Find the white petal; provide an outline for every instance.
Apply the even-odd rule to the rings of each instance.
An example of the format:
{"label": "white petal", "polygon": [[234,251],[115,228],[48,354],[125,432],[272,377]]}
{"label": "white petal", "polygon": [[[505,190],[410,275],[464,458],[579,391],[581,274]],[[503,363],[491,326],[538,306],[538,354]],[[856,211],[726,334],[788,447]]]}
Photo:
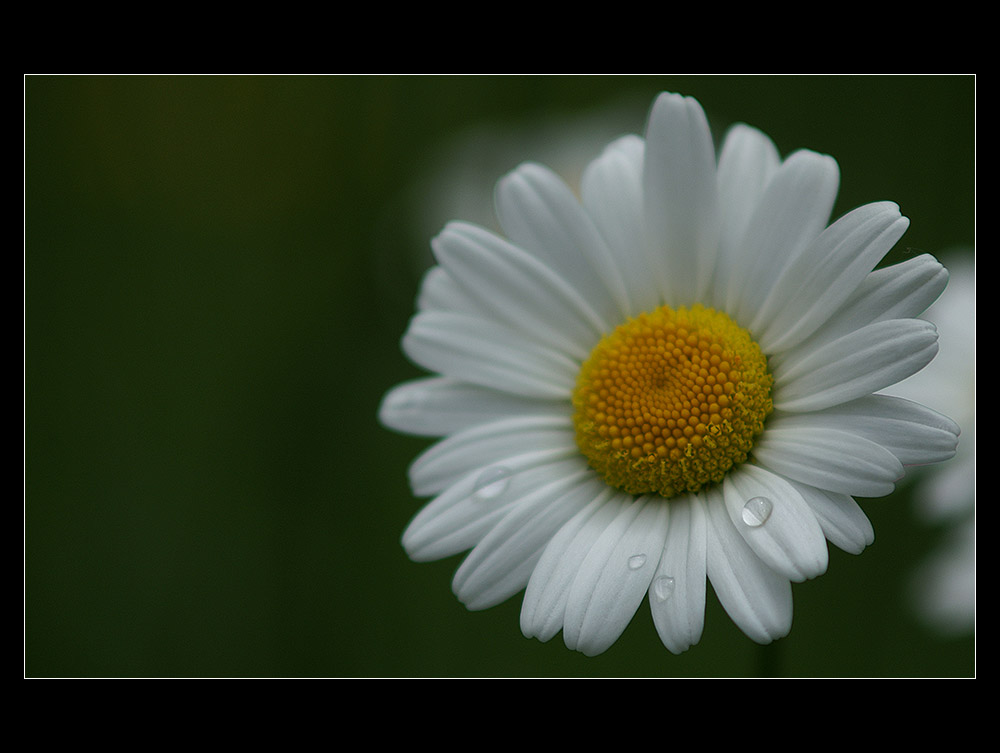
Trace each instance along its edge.
{"label": "white petal", "polygon": [[726,308],[744,326],[750,328],[769,297],[786,266],[793,260],[816,238],[826,225],[839,185],[839,172],[836,161],[827,156],[803,150],[789,156],[770,180],[744,235],[741,252],[735,261],[734,273],[738,275],[735,300],[727,302]]}
{"label": "white petal", "polygon": [[656,569],[666,535],[667,503],[660,497],[645,497],[638,499],[626,508],[599,536],[583,561],[569,591],[563,629],[564,640],[567,646],[591,657],[604,652],[615,642],[628,625],[646,594]]}
{"label": "white petal", "polygon": [[788,414],[773,416],[769,419],[768,429],[814,426],[826,431],[846,432],[876,443],[896,456],[903,466],[941,462],[949,459],[955,455],[960,429],[952,420],[917,403],[901,398],[884,395],[871,395],[827,409],[807,414]]}
{"label": "white petal", "polygon": [[524,588],[547,543],[564,524],[598,495],[606,485],[590,469],[582,468],[577,472],[547,485],[520,500],[513,508],[474,548],[456,572],[452,586],[457,597],[471,610],[485,609],[501,603]]}
{"label": "white petal", "polygon": [[700,640],[704,626],[707,582],[706,568],[707,524],[703,503],[692,495],[686,500],[674,499],[668,503],[668,527],[662,555],[649,589],[649,600],[654,624],[662,642],[672,653],[681,654]]}
{"label": "white petal", "polygon": [[387,392],[379,408],[379,419],[386,426],[400,432],[421,436],[442,437],[481,424],[509,417],[534,415],[570,417],[572,409],[567,401],[533,400],[443,377],[426,377],[402,383]]}
{"label": "white petal", "polygon": [[496,192],[497,215],[504,232],[512,242],[532,254],[570,283],[602,318],[605,331],[620,320],[628,307],[625,287],[613,255],[592,221],[571,191],[559,177],[546,168],[529,162],[521,166],[499,181]]}
{"label": "white petal", "polygon": [[904,474],[903,466],[890,451],[871,441],[855,434],[815,425],[787,426],[783,428],[768,426],[753,449],[756,460],[762,465],[789,478],[830,491],[866,497],[886,496],[894,491],[895,484]]}
{"label": "white petal", "polygon": [[604,531],[632,501],[630,496],[618,493],[605,485],[596,498],[564,525],[550,541],[530,577],[523,600],[520,619],[522,632],[528,638],[534,637],[544,642],[552,638],[562,629],[570,588],[587,554]]}
{"label": "white petal", "polygon": [[568,399],[575,384],[579,363],[558,352],[531,342],[515,331],[496,323],[450,312],[425,311],[413,316],[402,343],[404,351],[417,364],[442,375],[527,397],[545,399]]}
{"label": "white petal", "polygon": [[765,188],[781,162],[778,150],[769,137],[758,130],[739,123],[728,131],[720,151],[717,177],[721,214],[719,254],[716,272],[714,305],[723,306],[729,301],[735,301],[740,279],[733,271],[735,261],[743,250],[743,239],[748,224],[761,199]]}
{"label": "white petal", "polygon": [[571,418],[562,416],[529,415],[503,419],[464,430],[434,444],[418,456],[410,466],[409,474],[414,493],[418,496],[435,494],[450,486],[474,469],[504,467],[505,460],[529,454],[557,458],[577,453]]}
{"label": "white petal", "polygon": [[585,467],[583,460],[579,457],[559,460],[538,459],[534,462],[506,461],[503,470],[507,475],[501,477],[489,476],[491,483],[484,483],[481,469],[465,476],[432,500],[413,518],[403,535],[402,543],[408,555],[415,561],[431,561],[454,555],[476,546],[506,515],[514,504],[543,487],[561,480]]}
{"label": "white petal", "polygon": [[651,310],[659,305],[659,295],[642,242],[642,181],[644,142],[640,137],[632,135],[621,138],[610,144],[598,158],[588,165],[582,177],[581,192],[583,204],[615,255],[625,281],[630,304],[629,315]]}
{"label": "white petal", "polygon": [[424,276],[417,296],[416,307],[417,311],[446,311],[476,315],[482,315],[476,302],[462,291],[444,268],[436,265],[427,270]]}
{"label": "white petal", "polygon": [[941,295],[947,285],[949,273],[933,256],[923,254],[900,263],[873,271],[866,279],[855,295],[845,303],[844,309],[852,312],[866,323],[891,319],[909,318],[920,315]]}
{"label": "white petal", "polygon": [[841,218],[825,230],[784,272],[775,287],[775,291],[752,325],[762,349],[770,353],[786,349],[803,341],[817,329],[852,295],[875,266],[897,242],[909,225],[909,221],[901,216],[895,203],[883,202],[858,208]]}
{"label": "white petal", "polygon": [[724,499],[732,524],[757,555],[771,568],[792,581],[799,582],[815,577],[825,572],[828,564],[826,541],[818,521],[802,497],[788,481],[775,474],[751,465],[745,465],[727,476],[723,485]]}
{"label": "white petal", "polygon": [[485,318],[503,323],[523,334],[528,339],[549,346],[579,360],[585,359],[603,333],[601,319],[569,284],[534,257],[484,229],[464,223],[450,223],[431,243],[437,259],[468,297],[476,301]]}
{"label": "white petal", "polygon": [[908,319],[876,322],[817,348],[802,347],[775,367],[774,407],[778,410],[797,411],[819,410],[867,395],[889,386],[916,372],[932,360],[937,351],[937,335],[934,326],[921,320]]}
{"label": "white petal", "polygon": [[853,554],[859,554],[874,541],[874,530],[868,518],[854,499],[847,495],[826,492],[808,485],[791,482],[803,497],[814,513],[823,530],[825,537],[832,543],[843,551]]}
{"label": "white petal", "polygon": [[793,617],[791,584],[789,580],[768,567],[753,551],[732,523],[719,490],[711,488],[706,495],[706,505],[708,524],[707,573],[722,606],[741,630],[753,640],[761,644],[767,644],[788,634]]}
{"label": "white petal", "polygon": [[708,124],[700,104],[692,98],[666,93],[659,96],[652,107],[647,127],[644,172],[644,211],[648,254],[664,300],[675,306],[686,305],[705,300],[715,265],[719,231],[715,152]]}
{"label": "white petal", "polygon": [[[877,322],[914,317],[920,314],[940,295],[947,285],[948,273],[942,265],[929,255],[922,255],[898,264],[876,270],[868,275],[858,288],[828,321],[825,325],[815,332],[804,345],[815,350],[844,336]],[[774,371],[786,361],[797,356],[796,349],[779,353],[769,353],[769,361]]]}

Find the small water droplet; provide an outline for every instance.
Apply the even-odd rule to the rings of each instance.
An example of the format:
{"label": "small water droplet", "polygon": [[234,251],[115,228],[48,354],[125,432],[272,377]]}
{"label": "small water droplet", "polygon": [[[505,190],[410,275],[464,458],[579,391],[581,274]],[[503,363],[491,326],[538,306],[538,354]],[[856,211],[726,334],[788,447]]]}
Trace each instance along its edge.
{"label": "small water droplet", "polygon": [[629,570],[637,570],[643,567],[646,562],[647,558],[645,554],[637,554],[629,558],[628,563]]}
{"label": "small water droplet", "polygon": [[655,597],[662,602],[667,601],[674,593],[676,584],[673,577],[664,576],[659,578],[654,582],[653,589]]}
{"label": "small water droplet", "polygon": [[502,494],[506,489],[510,481],[511,470],[498,466],[484,470],[477,478],[473,490],[473,496],[480,500],[491,500]]}
{"label": "small water droplet", "polygon": [[742,518],[745,524],[751,527],[758,527],[764,524],[771,514],[773,507],[771,500],[765,497],[760,496],[754,497],[747,501],[742,511]]}

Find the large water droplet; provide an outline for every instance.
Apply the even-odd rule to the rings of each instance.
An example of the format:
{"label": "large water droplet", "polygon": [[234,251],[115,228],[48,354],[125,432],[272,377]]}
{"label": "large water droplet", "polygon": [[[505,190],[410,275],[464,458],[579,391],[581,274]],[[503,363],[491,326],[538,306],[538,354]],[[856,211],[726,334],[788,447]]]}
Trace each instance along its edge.
{"label": "large water droplet", "polygon": [[765,497],[760,496],[754,497],[747,501],[742,511],[742,518],[745,524],[751,527],[758,527],[764,524],[771,514],[773,507],[771,500]]}
{"label": "large water droplet", "polygon": [[663,576],[656,579],[653,585],[653,592],[656,598],[661,602],[667,601],[674,593],[676,585],[674,578],[667,576]]}
{"label": "large water droplet", "polygon": [[485,469],[477,478],[473,488],[473,496],[480,500],[491,500],[502,494],[506,489],[510,481],[511,471],[504,467],[498,466]]}
{"label": "large water droplet", "polygon": [[629,558],[628,563],[629,570],[637,570],[641,568],[645,565],[647,558],[645,554],[637,554]]}

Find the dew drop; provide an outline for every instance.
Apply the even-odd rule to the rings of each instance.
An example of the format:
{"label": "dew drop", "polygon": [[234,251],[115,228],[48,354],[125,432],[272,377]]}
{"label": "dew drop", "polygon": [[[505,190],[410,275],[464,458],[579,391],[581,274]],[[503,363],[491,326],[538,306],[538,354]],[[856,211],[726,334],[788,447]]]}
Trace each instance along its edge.
{"label": "dew drop", "polygon": [[742,511],[742,518],[745,524],[751,527],[758,527],[764,524],[771,514],[773,507],[771,500],[765,497],[754,497],[747,501]]}
{"label": "dew drop", "polygon": [[637,570],[643,567],[646,562],[647,558],[645,554],[637,554],[629,558],[628,563],[629,570]]}
{"label": "dew drop", "polygon": [[510,481],[511,471],[504,467],[498,466],[485,469],[476,480],[473,489],[473,496],[480,500],[491,500],[502,494],[506,489]]}
{"label": "dew drop", "polygon": [[656,579],[653,585],[653,592],[656,598],[661,602],[665,602],[673,595],[676,585],[673,577],[664,576]]}

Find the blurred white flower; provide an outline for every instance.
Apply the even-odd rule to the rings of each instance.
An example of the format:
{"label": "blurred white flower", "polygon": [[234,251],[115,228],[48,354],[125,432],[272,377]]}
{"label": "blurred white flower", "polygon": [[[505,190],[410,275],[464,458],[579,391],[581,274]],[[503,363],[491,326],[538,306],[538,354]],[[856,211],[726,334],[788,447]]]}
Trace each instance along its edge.
{"label": "blurred white flower", "polygon": [[[494,205],[494,189],[497,178],[522,162],[531,161],[546,165],[572,186],[578,186],[584,169],[601,149],[615,138],[631,131],[648,109],[648,100],[627,96],[587,112],[563,116],[554,113],[532,114],[503,125],[485,123],[470,127],[453,136],[431,151],[418,177],[407,190],[405,200],[415,234],[421,238],[433,237],[447,221],[457,217],[492,230],[499,230]],[[419,249],[418,265],[421,271],[434,264],[429,248],[423,244]]]}
{"label": "blurred white flower", "polygon": [[947,463],[912,470],[917,513],[924,522],[944,528],[944,542],[919,567],[912,580],[912,593],[918,614],[932,627],[950,635],[970,634],[975,630],[975,374],[976,337],[975,264],[973,255],[954,253],[944,258],[951,277],[947,289],[922,317],[935,324],[939,333],[939,357],[924,369],[886,392],[920,402],[948,415],[957,422],[962,432],[955,457]]}

